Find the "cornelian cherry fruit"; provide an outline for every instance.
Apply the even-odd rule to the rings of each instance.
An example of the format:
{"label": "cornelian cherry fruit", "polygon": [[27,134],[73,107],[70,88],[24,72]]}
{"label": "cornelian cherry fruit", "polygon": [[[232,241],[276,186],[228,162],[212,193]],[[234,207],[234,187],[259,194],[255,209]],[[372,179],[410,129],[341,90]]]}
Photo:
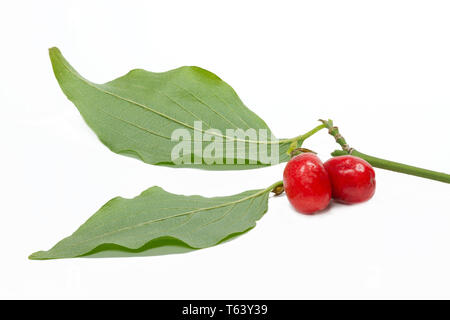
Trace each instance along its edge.
{"label": "cornelian cherry fruit", "polygon": [[325,209],[330,202],[332,193],[331,186],[327,171],[319,158],[314,153],[303,153],[292,158],[286,165],[283,175],[283,187],[290,202],[297,211],[306,214],[310,214]]}
{"label": "cornelian cherry fruit", "polygon": [[367,161],[357,157],[349,155],[342,156],[338,156],[330,159],[323,164],[328,173],[332,188],[332,197],[337,201],[343,203],[350,204],[362,202],[369,200],[374,195],[376,186],[375,175],[374,169],[372,167]]}

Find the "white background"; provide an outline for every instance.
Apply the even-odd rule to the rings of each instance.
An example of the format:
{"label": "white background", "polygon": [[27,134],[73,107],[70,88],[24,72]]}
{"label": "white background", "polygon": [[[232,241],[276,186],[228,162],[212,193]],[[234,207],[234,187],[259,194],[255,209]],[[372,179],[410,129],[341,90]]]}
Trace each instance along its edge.
{"label": "white background", "polygon": [[[450,298],[450,185],[377,169],[377,193],[370,202],[352,206],[333,205],[326,213],[312,217],[295,213],[284,196],[270,200],[268,212],[250,232],[229,243],[188,254],[142,258],[31,261],[26,258],[33,251],[48,249],[59,240],[69,235],[105,202],[116,196],[133,197],[152,185],[158,185],[171,192],[210,196],[234,194],[248,189],[263,188],[280,179],[284,165],[258,170],[231,172],[212,172],[151,166],[113,153],[101,144],[60,89],[52,73],[47,49],[56,45],[79,72],[94,82],[106,82],[137,67],[153,71],[164,71],[184,65],[197,65],[212,71],[233,86],[247,106],[263,118],[278,137],[293,137],[317,125],[318,117],[333,118],[351,145],[366,153],[441,171],[450,172],[449,123],[450,105],[450,3],[446,1],[154,1],[4,1],[0,6],[0,120],[1,157],[0,165],[1,223],[0,298],[236,298]],[[337,146],[323,130],[304,145],[317,151],[324,161]]]}

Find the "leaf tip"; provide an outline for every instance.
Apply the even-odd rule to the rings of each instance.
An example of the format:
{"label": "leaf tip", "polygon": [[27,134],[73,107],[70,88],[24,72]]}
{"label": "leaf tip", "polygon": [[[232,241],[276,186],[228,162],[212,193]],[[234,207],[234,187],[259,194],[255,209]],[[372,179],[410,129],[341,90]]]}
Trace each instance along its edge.
{"label": "leaf tip", "polygon": [[30,260],[46,260],[51,259],[48,254],[48,251],[38,251],[29,255],[28,258]]}
{"label": "leaf tip", "polygon": [[61,52],[58,47],[54,46],[56,47],[52,47],[48,49],[50,57],[58,56],[62,55]]}
{"label": "leaf tip", "polygon": [[42,252],[43,251],[40,251],[33,253],[28,256],[28,259],[31,260],[39,260],[43,258],[39,258],[39,257]]}

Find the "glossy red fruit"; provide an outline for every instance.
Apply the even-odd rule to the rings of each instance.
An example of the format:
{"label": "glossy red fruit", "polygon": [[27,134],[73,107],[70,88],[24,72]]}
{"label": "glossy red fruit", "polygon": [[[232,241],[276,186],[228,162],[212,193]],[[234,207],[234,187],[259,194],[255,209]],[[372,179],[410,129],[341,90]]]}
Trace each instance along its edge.
{"label": "glossy red fruit", "polygon": [[310,214],[325,209],[328,205],[331,199],[331,187],[328,175],[320,159],[314,153],[303,153],[291,159],[286,165],[283,176],[283,183],[286,194],[290,202],[297,211],[306,214]]}
{"label": "glossy red fruit", "polygon": [[332,188],[332,196],[336,201],[348,204],[363,202],[369,200],[374,195],[376,186],[375,175],[374,169],[372,167],[367,161],[357,157],[349,155],[345,155],[332,158],[325,162],[324,165],[329,175]]}

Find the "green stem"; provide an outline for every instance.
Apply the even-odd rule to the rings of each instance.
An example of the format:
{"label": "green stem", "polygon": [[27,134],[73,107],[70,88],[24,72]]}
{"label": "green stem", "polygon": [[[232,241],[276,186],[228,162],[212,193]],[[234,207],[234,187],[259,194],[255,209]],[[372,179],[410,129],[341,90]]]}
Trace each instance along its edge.
{"label": "green stem", "polygon": [[317,132],[327,127],[323,124],[321,125],[319,125],[313,129],[302,135],[296,138],[298,139],[305,140],[313,135]]}
{"label": "green stem", "polygon": [[325,124],[322,124],[317,126],[311,130],[307,132],[306,133],[293,138],[282,141],[280,142],[291,142],[290,146],[287,152],[287,154],[289,154],[295,149],[302,145],[304,141],[319,131],[327,127],[326,126]]}
{"label": "green stem", "polygon": [[334,137],[336,142],[341,146],[344,151],[351,152],[351,149],[344,138],[340,133],[338,127],[333,125],[333,121],[330,119],[326,121],[326,120],[319,119],[320,123],[321,121],[325,127],[328,128],[328,133]]}
{"label": "green stem", "polygon": [[375,167],[392,171],[439,181],[446,183],[450,183],[450,175],[445,173],[425,169],[404,164],[383,159],[364,154],[354,149],[349,147],[343,136],[340,133],[338,127],[333,125],[333,122],[330,118],[328,121],[320,120],[328,129],[329,134],[333,136],[338,144],[342,147],[343,150],[337,150],[332,153],[333,156],[347,155],[350,154],[361,158],[365,160]]}
{"label": "green stem", "polygon": [[[358,151],[353,149],[351,152],[351,155],[362,158],[368,162],[375,167],[392,171],[425,178],[433,180],[440,181],[446,183],[450,183],[450,175],[445,173],[433,171],[400,163],[387,160],[367,155]],[[332,153],[332,156],[337,156],[350,154],[347,152],[342,150],[337,150]]]}
{"label": "green stem", "polygon": [[292,142],[294,143],[299,141],[303,141],[310,137],[322,129],[326,128],[327,127],[323,124],[317,126],[311,130],[301,135],[297,136],[293,138],[280,140],[280,142]]}
{"label": "green stem", "polygon": [[277,196],[283,193],[284,192],[283,181],[278,181],[270,186],[264,190],[265,192],[270,191],[272,192]]}
{"label": "green stem", "polygon": [[265,189],[266,191],[269,190],[274,190],[272,189],[276,188],[280,186],[283,186],[283,181],[281,180],[279,181],[278,181],[267,188]]}

